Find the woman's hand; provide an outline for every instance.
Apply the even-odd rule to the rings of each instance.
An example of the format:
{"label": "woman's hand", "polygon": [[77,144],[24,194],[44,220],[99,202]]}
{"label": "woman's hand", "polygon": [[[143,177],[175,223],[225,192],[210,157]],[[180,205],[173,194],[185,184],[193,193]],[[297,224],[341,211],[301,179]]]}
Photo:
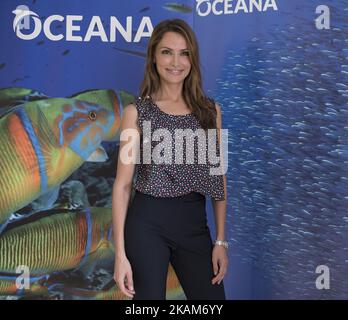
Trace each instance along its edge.
{"label": "woman's hand", "polygon": [[114,279],[119,289],[127,296],[131,298],[132,298],[135,293],[133,286],[133,278],[131,266],[127,258],[125,257],[120,258],[116,257],[115,261],[114,274]]}
{"label": "woman's hand", "polygon": [[212,280],[212,284],[216,284],[216,283],[220,284],[227,271],[228,261],[226,250],[227,249],[222,246],[218,245],[215,245],[213,249],[212,256],[213,269],[215,277]]}

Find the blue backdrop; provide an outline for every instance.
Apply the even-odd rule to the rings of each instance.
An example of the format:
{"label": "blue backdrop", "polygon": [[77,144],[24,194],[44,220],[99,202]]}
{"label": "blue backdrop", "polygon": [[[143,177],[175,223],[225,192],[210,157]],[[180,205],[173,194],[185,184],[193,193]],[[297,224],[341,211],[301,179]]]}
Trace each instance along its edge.
{"label": "blue backdrop", "polygon": [[[0,88],[20,87],[34,89],[50,97],[68,97],[79,92],[95,89],[107,89],[137,95],[143,75],[146,48],[151,28],[164,19],[177,17],[186,20],[194,29],[199,41],[205,89],[222,107],[223,128],[229,129],[227,236],[231,243],[229,272],[224,279],[227,299],[348,299],[348,230],[347,226],[348,186],[347,162],[348,158],[348,35],[347,28],[348,1],[285,0],[235,1],[182,1],[178,3],[163,1],[75,1],[25,1],[3,0],[0,5]],[[42,24],[51,15],[60,15],[65,20],[52,22],[50,30],[53,35],[62,34],[61,40],[51,41],[43,29],[33,40],[20,39],[13,28],[14,10],[20,5],[25,5],[37,15]],[[114,172],[109,170],[103,190],[105,201],[100,204],[90,181],[85,180],[76,173],[70,180],[83,180],[90,206],[109,206]],[[118,30],[115,39],[110,38],[110,16],[116,18],[125,30],[127,18],[131,25],[128,42]],[[93,16],[100,20],[99,34],[91,37],[90,41],[84,41]],[[34,14],[28,19],[29,29],[20,31],[24,34],[31,34],[35,26]],[[69,15],[82,16],[74,21],[75,31],[66,25]],[[207,207],[211,229],[214,233],[212,208],[210,201]],[[69,42],[69,33],[81,40]],[[316,271],[318,266],[325,266],[325,272]],[[134,41],[138,33],[139,41]]]}

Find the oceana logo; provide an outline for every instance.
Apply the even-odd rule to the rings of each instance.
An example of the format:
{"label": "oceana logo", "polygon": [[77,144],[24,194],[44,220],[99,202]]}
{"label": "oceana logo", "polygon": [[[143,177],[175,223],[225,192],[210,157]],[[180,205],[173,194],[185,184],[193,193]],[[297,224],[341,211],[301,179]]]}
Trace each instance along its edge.
{"label": "oceana logo", "polygon": [[[23,40],[32,40],[39,36],[43,30],[44,35],[51,41],[58,41],[59,40],[89,42],[93,36],[99,38],[104,42],[115,42],[117,31],[123,38],[127,42],[140,42],[142,38],[151,36],[153,30],[153,26],[150,17],[143,17],[135,33],[133,31],[133,20],[131,16],[127,16],[125,27],[115,16],[110,16],[109,25],[107,32],[99,16],[92,16],[89,22],[87,30],[85,34],[81,34],[81,26],[78,24],[85,18],[80,15],[66,15],[68,16],[54,15],[48,16],[42,23],[38,14],[30,10],[27,6],[21,5],[11,12],[15,14],[13,22],[13,29],[17,37]],[[65,22],[65,34],[52,31],[51,25],[56,21],[61,22]]]}
{"label": "oceana logo", "polygon": [[237,14],[242,12],[246,13],[260,12],[267,11],[268,9],[278,10],[276,0],[196,0],[196,11],[199,16],[203,17],[207,16],[211,14],[216,15],[220,15]]}

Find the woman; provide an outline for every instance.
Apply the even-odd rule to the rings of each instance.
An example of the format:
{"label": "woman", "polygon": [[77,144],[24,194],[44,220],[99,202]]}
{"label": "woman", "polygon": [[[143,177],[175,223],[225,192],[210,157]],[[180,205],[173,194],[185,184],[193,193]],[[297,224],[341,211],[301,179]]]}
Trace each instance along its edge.
{"label": "woman", "polygon": [[[211,100],[205,97],[202,89],[198,47],[196,37],[187,23],[179,19],[163,21],[156,26],[149,41],[145,73],[139,99],[125,108],[120,130],[136,131],[143,138],[133,140],[132,151],[127,153],[126,141],[121,138],[116,178],[113,190],[113,220],[115,248],[115,263],[114,278],[121,291],[132,299],[165,299],[168,264],[171,263],[185,293],[187,299],[226,299],[222,281],[227,269],[228,260],[226,250],[228,246],[225,240],[226,192],[226,178],[223,174],[217,175],[209,174],[211,166],[207,164],[197,164],[197,152],[194,151],[195,164],[173,163],[172,143],[167,141],[162,153],[158,151],[159,137],[153,134],[158,128],[163,135],[163,128],[172,134],[178,129],[203,130],[221,128],[221,108]],[[212,242],[206,218],[205,204],[206,196],[211,196],[215,215],[216,233],[216,242]],[[121,160],[126,153],[131,156],[133,160],[141,158],[137,168],[137,175],[134,198],[131,200],[135,164]],[[197,150],[186,144],[181,152],[186,161],[185,151]],[[153,153],[150,162],[145,160],[149,155],[149,150]],[[140,153],[134,151],[140,142]]]}

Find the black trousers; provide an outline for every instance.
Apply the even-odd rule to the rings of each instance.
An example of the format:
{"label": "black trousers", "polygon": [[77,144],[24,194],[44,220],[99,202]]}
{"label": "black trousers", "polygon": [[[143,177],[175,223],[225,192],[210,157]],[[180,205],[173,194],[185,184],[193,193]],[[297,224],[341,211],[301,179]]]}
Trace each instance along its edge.
{"label": "black trousers", "polygon": [[134,198],[130,204],[125,223],[125,251],[132,268],[135,294],[133,300],[164,300],[166,296],[166,283],[169,261],[173,267],[188,300],[198,299],[213,300],[225,300],[225,295],[223,281],[219,284],[211,284],[213,276],[212,255],[213,244],[208,226],[205,207],[206,203],[205,196],[195,192],[177,197],[155,197],[136,191]]}

